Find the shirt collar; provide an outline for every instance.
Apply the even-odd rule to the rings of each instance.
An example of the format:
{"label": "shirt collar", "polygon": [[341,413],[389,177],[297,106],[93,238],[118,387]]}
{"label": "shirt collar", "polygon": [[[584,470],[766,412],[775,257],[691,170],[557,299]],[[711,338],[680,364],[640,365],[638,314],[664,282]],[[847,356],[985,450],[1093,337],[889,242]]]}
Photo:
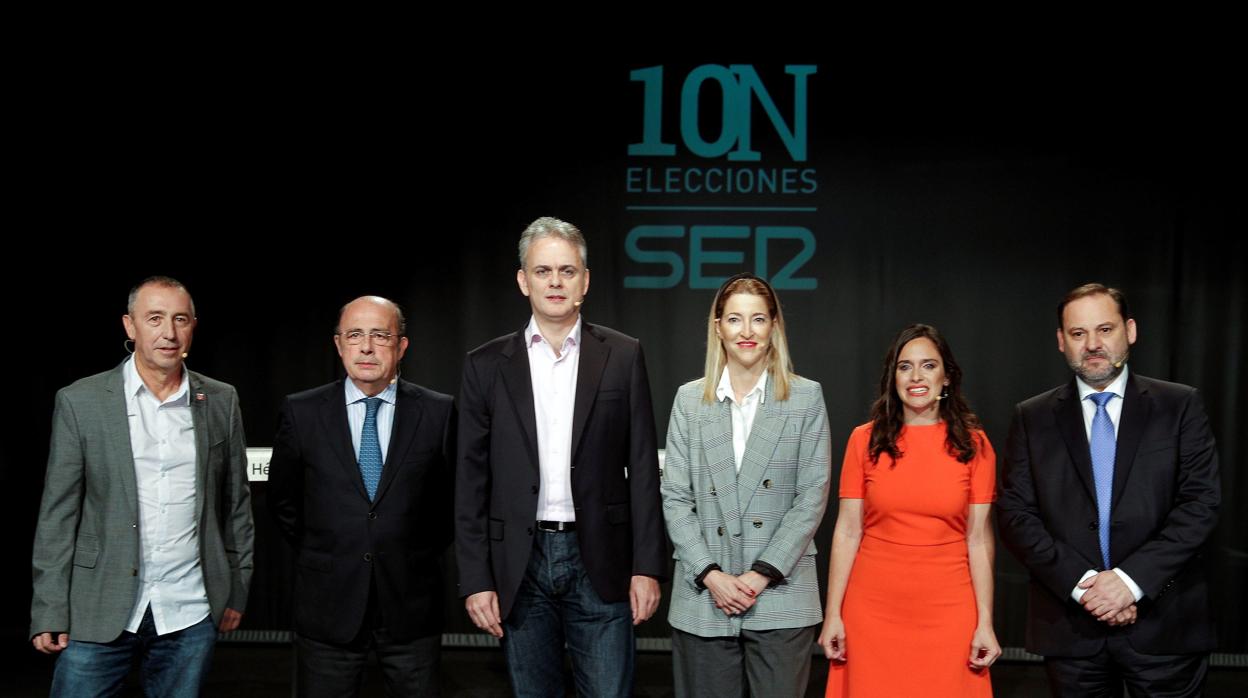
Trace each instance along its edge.
{"label": "shirt collar", "polygon": [[[127,400],[132,400],[145,393],[151,394],[138,372],[133,354],[123,363],[123,390]],[[177,391],[160,403],[163,405],[173,403],[189,404],[189,372],[183,364],[181,383]]]}
{"label": "shirt collar", "polygon": [[[728,399],[736,402],[727,367],[721,373],[721,377],[716,389],[716,400],[721,401]],[[764,402],[766,394],[765,387],[769,371],[764,371],[754,386],[745,396],[745,400],[748,400],[750,396],[757,393],[759,397],[760,404]]]}
{"label": "shirt collar", "polygon": [[1128,369],[1125,364],[1120,374],[1102,391],[1098,391],[1086,383],[1076,375],[1076,383],[1079,394],[1080,400],[1086,400],[1090,395],[1097,392],[1108,392],[1113,394],[1120,398],[1125,397],[1125,387],[1128,375]]}
{"label": "shirt collar", "polygon": [[[530,320],[525,330],[526,348],[531,348],[536,345],[542,343],[547,343],[545,339],[541,334],[536,322],[535,316],[531,316]],[[563,347],[558,351],[561,357],[570,346],[579,346],[581,337],[582,325],[582,319],[579,315],[574,326],[565,339]]]}
{"label": "shirt collar", "polygon": [[[363,400],[369,397],[360,390],[349,377],[345,381],[345,401],[347,406]],[[382,392],[375,396],[380,398],[385,402],[394,405],[397,394],[397,379],[388,385]]]}

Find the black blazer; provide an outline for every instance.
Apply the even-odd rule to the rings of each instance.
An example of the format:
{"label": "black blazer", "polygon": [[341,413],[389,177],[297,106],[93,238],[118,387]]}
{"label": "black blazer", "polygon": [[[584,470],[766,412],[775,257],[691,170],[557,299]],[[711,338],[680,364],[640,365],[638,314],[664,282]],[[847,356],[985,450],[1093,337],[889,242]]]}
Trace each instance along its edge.
{"label": "black blazer", "polygon": [[442,568],[440,556],[452,539],[450,506],[455,433],[455,410],[452,398],[405,381],[399,381],[391,437],[375,501],[369,501],[352,444],[346,413],[343,381],[288,396],[282,406],[269,473],[267,500],[279,527],[297,553],[294,596],[295,628],[300,635],[333,643],[348,643],[359,632],[366,613],[371,580],[375,585],[382,621],[396,641],[426,636],[442,632]]}
{"label": "black blazer", "polygon": [[[631,577],[636,574],[666,579],[668,564],[659,486],[655,428],[643,352],[637,340],[604,327],[583,323],[573,419],[571,481],[581,557],[595,591],[606,602],[628,601]],[[461,597],[492,589],[498,593],[502,617],[509,614],[532,549],[540,479],[534,400],[523,330],[488,342],[467,354],[461,386],[458,461],[456,488],[456,553]]]}
{"label": "black blazer", "polygon": [[1111,565],[1123,569],[1143,590],[1136,624],[1116,629],[1098,621],[1071,598],[1070,593],[1086,570],[1101,568],[1097,528],[1098,519],[1090,452],[1078,391],[1073,381],[1017,405],[1006,448],[1006,472],[998,504],[1000,534],[1005,544],[1031,572],[1026,648],[1048,656],[1088,656],[1100,650],[1110,633],[1123,633],[1137,651],[1150,654],[1179,654],[1209,651],[1216,645],[1215,631],[1200,550],[1215,526],[1221,492],[1215,443],[1198,391],[1186,386],[1130,374],[1127,380],[1118,434],[1111,509]]}

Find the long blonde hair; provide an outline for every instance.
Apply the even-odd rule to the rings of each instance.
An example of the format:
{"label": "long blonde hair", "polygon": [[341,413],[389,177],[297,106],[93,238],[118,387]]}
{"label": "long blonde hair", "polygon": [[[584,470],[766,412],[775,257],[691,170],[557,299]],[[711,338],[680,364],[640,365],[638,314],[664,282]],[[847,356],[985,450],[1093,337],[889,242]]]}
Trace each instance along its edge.
{"label": "long blonde hair", "polygon": [[716,330],[728,298],[735,294],[755,295],[763,299],[773,322],[766,361],[773,385],[773,392],[776,399],[783,401],[789,398],[791,382],[795,375],[788,347],[783,316],[779,301],[774,291],[766,281],[754,274],[742,273],[730,278],[721,286],[714,299],[708,316],[703,399],[707,404],[715,402],[718,383],[727,361],[726,352]]}

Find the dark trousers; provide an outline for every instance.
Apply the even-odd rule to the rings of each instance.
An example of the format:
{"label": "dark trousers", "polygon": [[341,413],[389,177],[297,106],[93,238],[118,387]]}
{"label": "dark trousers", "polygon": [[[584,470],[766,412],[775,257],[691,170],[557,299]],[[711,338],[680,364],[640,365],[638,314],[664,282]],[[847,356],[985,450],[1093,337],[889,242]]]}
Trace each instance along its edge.
{"label": "dark trousers", "polygon": [[296,634],[297,668],[296,692],[298,696],[312,698],[339,698],[359,695],[363,684],[366,661],[370,651],[376,653],[381,668],[387,697],[438,697],[438,669],[441,639],[440,634],[400,641],[391,637],[376,603],[376,589],[370,591],[369,607],[360,631],[352,641],[346,644],[330,643]]}
{"label": "dark trousers", "polygon": [[1208,654],[1176,655],[1150,655],[1137,652],[1124,636],[1110,636],[1099,653],[1088,657],[1046,657],[1045,664],[1053,696],[1089,698],[1122,698],[1124,685],[1132,698],[1176,698],[1202,695],[1208,667]]}
{"label": "dark trousers", "polygon": [[705,638],[674,629],[672,636],[673,667],[675,695],[681,698],[699,696],[718,698],[743,698],[747,696],[803,696],[807,687],[817,626],[801,628],[754,631],[744,629],[739,637],[721,637]]}

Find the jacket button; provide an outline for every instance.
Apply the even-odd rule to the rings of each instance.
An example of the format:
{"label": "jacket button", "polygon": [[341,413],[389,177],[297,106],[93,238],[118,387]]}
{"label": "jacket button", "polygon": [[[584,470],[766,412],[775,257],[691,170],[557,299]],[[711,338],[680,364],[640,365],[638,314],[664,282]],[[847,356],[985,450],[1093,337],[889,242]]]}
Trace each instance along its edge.
{"label": "jacket button", "polygon": [[696,514],[697,512],[697,508],[698,507],[694,506],[692,508],[692,513]]}
{"label": "jacket button", "polygon": [[1088,524],[1088,529],[1091,530],[1097,530],[1098,528],[1098,523],[1097,521],[1093,521]]}
{"label": "jacket button", "polygon": [[372,557],[371,553],[365,553],[363,556],[364,561],[368,562],[372,562]]}
{"label": "jacket button", "polygon": [[719,536],[723,536],[724,532],[724,530],[722,526],[718,527],[717,528],[717,533]]}
{"label": "jacket button", "polygon": [[772,480],[769,479],[765,479],[763,483],[764,488],[768,488],[768,489],[772,487]]}
{"label": "jacket button", "polygon": [[710,494],[713,496],[715,496],[717,494],[715,489],[713,485],[710,490]]}
{"label": "jacket button", "polygon": [[378,517],[377,516],[376,512],[369,512],[368,517],[369,520],[374,520]]}
{"label": "jacket button", "polygon": [[137,577],[137,568],[132,568],[132,576]]}
{"label": "jacket button", "polygon": [[531,527],[527,527],[526,530],[527,534],[531,536],[533,535],[533,528]]}
{"label": "jacket button", "polygon": [[761,528],[763,524],[763,522],[759,519],[755,519],[753,522],[753,526],[756,528]]}
{"label": "jacket button", "polygon": [[539,491],[539,487],[536,485],[532,485],[531,488],[531,493],[536,495]]}

